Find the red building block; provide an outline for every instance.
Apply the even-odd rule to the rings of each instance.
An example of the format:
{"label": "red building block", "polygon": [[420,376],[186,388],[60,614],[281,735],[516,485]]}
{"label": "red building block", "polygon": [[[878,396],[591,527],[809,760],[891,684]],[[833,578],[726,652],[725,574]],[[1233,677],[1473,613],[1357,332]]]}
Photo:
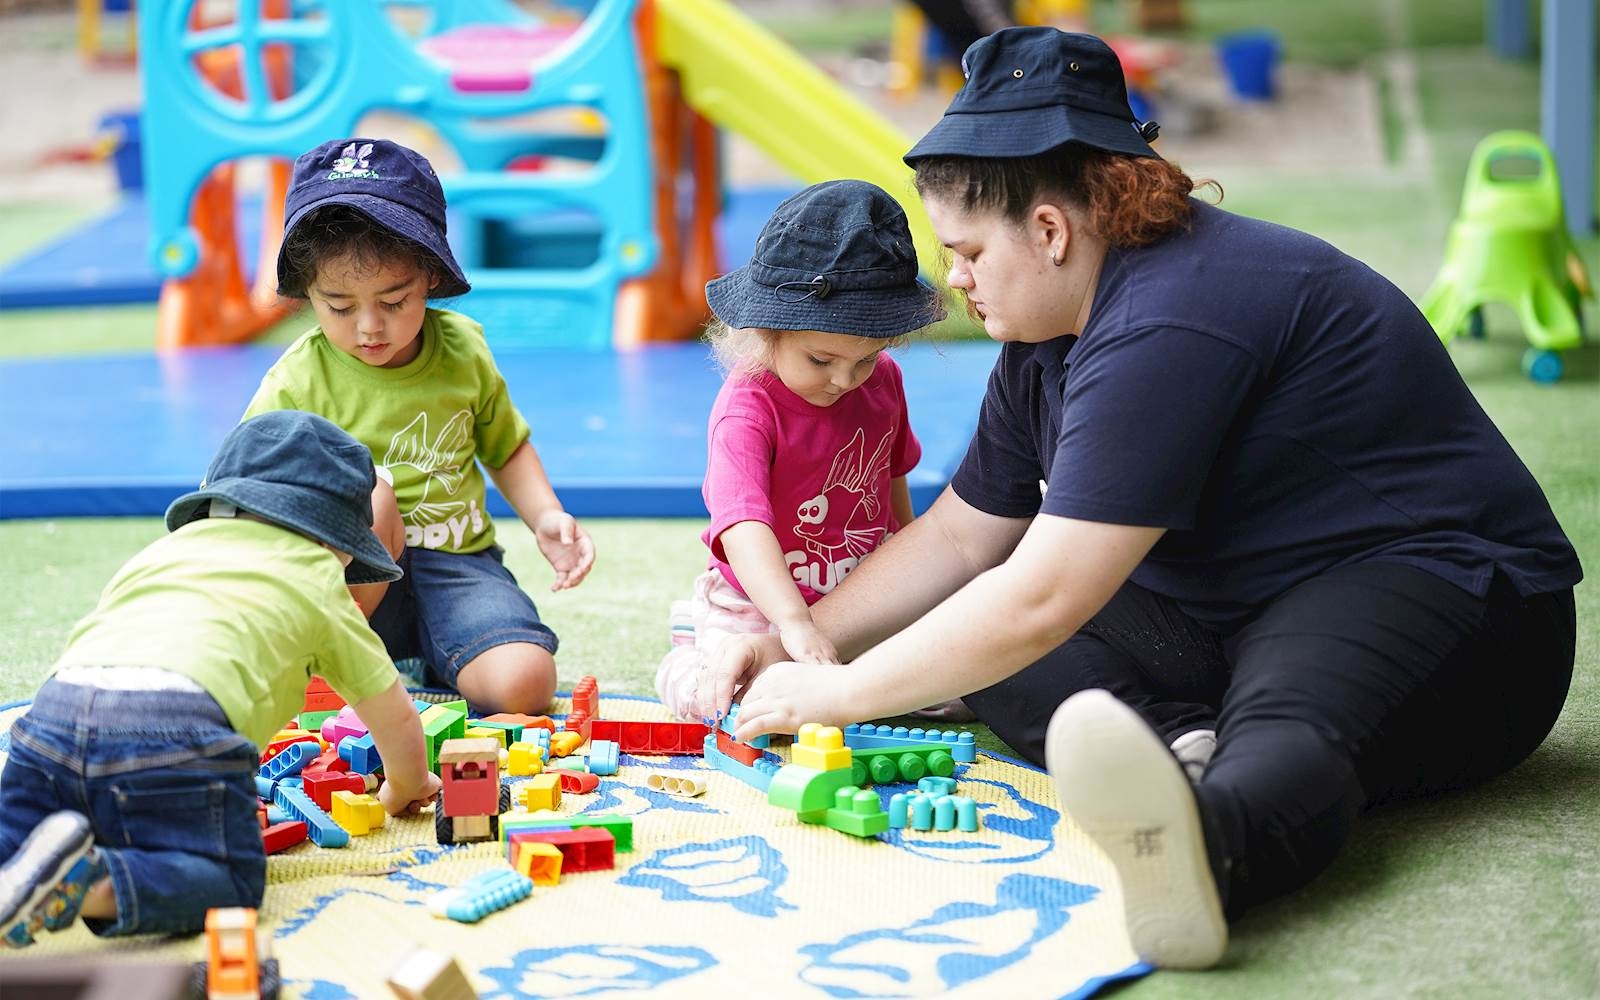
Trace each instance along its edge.
{"label": "red building block", "polygon": [[483,721],[510,723],[523,726],[525,728],[541,728],[552,733],[557,729],[554,722],[549,716],[532,716],[515,713],[498,713],[493,715],[483,717]]}
{"label": "red building block", "polygon": [[574,687],[571,696],[571,713],[581,712],[592,718],[599,715],[598,701],[599,695],[597,679],[591,675],[584,675]]}
{"label": "red building block", "polygon": [[750,767],[763,755],[761,750],[746,744],[737,742],[720,730],[716,734],[716,746],[721,753]]}
{"label": "red building block", "polygon": [[508,853],[514,858],[518,841],[529,841],[551,843],[563,852],[562,874],[614,868],[615,839],[611,831],[601,827],[581,827],[570,829],[557,829],[551,828],[514,831],[508,835]]}
{"label": "red building block", "polygon": [[330,746],[320,754],[305,765],[301,772],[303,776],[328,772],[345,772],[349,770],[349,762],[340,757],[336,746]]}
{"label": "red building block", "polygon": [[575,710],[566,717],[563,727],[566,731],[579,733],[586,741],[590,738],[592,725],[590,713]]}
{"label": "red building block", "polygon": [[366,792],[364,775],[355,773],[332,771],[323,771],[309,774],[302,773],[304,791],[321,809],[331,813],[333,792],[344,790],[359,794]]}
{"label": "red building block", "polygon": [[262,833],[265,853],[272,854],[309,839],[307,823],[300,821],[288,821],[267,827]]}
{"label": "red building block", "polygon": [[710,731],[708,727],[698,723],[625,721],[604,719],[594,719],[591,725],[590,738],[594,740],[608,740],[618,743],[620,752],[631,754],[676,755],[703,755],[704,738]]}
{"label": "red building block", "polygon": [[595,790],[599,783],[599,777],[591,773],[555,768],[545,772],[558,775],[563,793],[585,794]]}
{"label": "red building block", "polygon": [[313,676],[306,689],[302,712],[336,711],[346,705],[345,700],[334,691],[324,678]]}

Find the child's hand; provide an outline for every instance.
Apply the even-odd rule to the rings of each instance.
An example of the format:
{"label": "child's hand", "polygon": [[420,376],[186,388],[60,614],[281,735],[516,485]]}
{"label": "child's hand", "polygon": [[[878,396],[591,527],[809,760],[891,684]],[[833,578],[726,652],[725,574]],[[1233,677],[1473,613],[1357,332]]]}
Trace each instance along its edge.
{"label": "child's hand", "polygon": [[802,622],[792,623],[781,627],[780,636],[784,649],[794,662],[838,664],[838,656],[833,645],[809,619]]}
{"label": "child's hand", "polygon": [[419,788],[411,789],[401,788],[395,781],[385,780],[379,787],[377,793],[378,800],[388,815],[395,816],[415,814],[422,807],[431,803],[442,787],[441,779],[432,773],[424,772],[424,779]]}
{"label": "child's hand", "polygon": [[595,554],[593,542],[588,534],[571,515],[561,510],[551,510],[541,515],[535,526],[535,537],[539,548],[557,574],[551,589],[557,591],[577,586],[587,575],[593,565]]}

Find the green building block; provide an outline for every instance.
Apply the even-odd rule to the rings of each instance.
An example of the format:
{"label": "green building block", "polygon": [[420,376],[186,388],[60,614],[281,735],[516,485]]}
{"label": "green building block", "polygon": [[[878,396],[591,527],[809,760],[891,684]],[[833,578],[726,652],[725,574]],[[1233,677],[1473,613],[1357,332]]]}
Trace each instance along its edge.
{"label": "green building block", "polygon": [[527,829],[597,827],[609,830],[615,839],[615,851],[619,853],[631,853],[633,838],[633,817],[614,814],[574,815],[553,815],[545,816],[528,813],[508,813],[500,817],[499,828],[499,840],[504,845],[510,832]]}
{"label": "green building block", "polygon": [[300,713],[298,717],[299,728],[314,733],[319,733],[324,720],[338,715],[338,709],[325,711],[305,712]]}
{"label": "green building block", "polygon": [[833,807],[822,810],[797,813],[802,822],[824,825],[837,831],[864,838],[886,832],[889,827],[889,815],[883,809],[877,792],[852,786],[846,786],[835,790]]}
{"label": "green building block", "polygon": [[523,725],[516,723],[491,721],[483,719],[472,719],[471,724],[472,728],[504,730],[507,737],[502,741],[503,745],[508,746],[512,743],[522,740],[524,729]]}
{"label": "green building block", "polygon": [[438,756],[441,744],[448,739],[464,737],[466,726],[466,709],[464,700],[452,703],[431,706],[421,714],[420,719],[427,744],[429,769],[436,772],[438,768]]}

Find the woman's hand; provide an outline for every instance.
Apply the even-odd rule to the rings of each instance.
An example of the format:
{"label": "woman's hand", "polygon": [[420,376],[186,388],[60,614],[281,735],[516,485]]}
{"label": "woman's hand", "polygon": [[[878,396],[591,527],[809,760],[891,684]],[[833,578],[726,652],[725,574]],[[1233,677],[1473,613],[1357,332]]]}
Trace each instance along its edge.
{"label": "woman's hand", "polygon": [[557,574],[550,589],[557,591],[577,586],[586,577],[594,562],[595,552],[592,539],[572,515],[558,509],[548,511],[540,515],[534,527],[536,541],[542,553]]}
{"label": "woman's hand", "polygon": [[737,691],[756,677],[770,664],[785,659],[785,653],[780,637],[775,634],[730,636],[722,643],[715,657],[704,666],[697,690],[697,716],[703,719],[719,721],[726,715]]}
{"label": "woman's hand", "polygon": [[743,742],[768,733],[795,734],[804,723],[813,722],[841,728],[860,719],[856,709],[851,666],[835,664],[803,664],[792,662],[777,662],[770,665],[748,684],[741,697],[735,738]]}

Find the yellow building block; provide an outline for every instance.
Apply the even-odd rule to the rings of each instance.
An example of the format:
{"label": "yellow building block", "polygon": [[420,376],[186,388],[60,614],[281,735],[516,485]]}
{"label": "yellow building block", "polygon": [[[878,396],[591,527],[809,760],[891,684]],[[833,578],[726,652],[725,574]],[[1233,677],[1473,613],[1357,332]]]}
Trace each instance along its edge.
{"label": "yellow building block", "polygon": [[513,776],[526,776],[539,774],[543,770],[544,750],[536,744],[518,741],[511,744],[508,755],[507,773]]}
{"label": "yellow building block", "polygon": [[561,800],[561,790],[559,776],[551,773],[542,773],[535,776],[522,787],[523,802],[527,810],[532,811],[540,809],[558,810]]}
{"label": "yellow building block", "polygon": [[505,749],[508,735],[506,730],[489,727],[468,727],[465,732],[465,738],[491,738],[497,741],[501,749]]}
{"label": "yellow building block", "polygon": [[335,823],[353,836],[362,836],[384,825],[386,815],[382,806],[372,795],[363,793],[359,794],[346,790],[333,792],[331,816]]}
{"label": "yellow building block", "polygon": [[576,752],[584,741],[582,734],[577,732],[561,731],[553,734],[550,739],[550,754],[551,758],[569,756]]}
{"label": "yellow building block", "polygon": [[557,845],[535,841],[522,841],[517,844],[518,850],[515,865],[517,871],[531,879],[535,885],[553,886],[559,883],[563,855]]}
{"label": "yellow building block", "polygon": [[791,762],[821,771],[850,770],[852,763],[851,751],[844,746],[842,731],[837,727],[825,727],[816,722],[803,724],[791,749]]}

